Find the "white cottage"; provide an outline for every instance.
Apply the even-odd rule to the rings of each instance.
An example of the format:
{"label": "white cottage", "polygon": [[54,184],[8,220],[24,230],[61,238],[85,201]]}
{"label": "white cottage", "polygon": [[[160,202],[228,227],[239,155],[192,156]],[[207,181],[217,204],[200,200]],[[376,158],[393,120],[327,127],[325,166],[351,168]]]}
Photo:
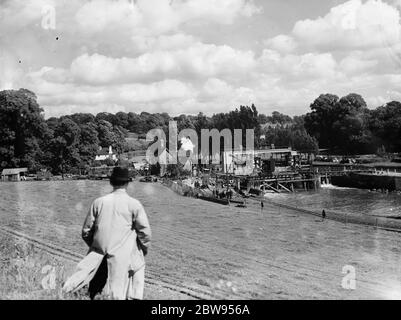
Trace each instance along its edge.
{"label": "white cottage", "polygon": [[110,159],[115,161],[117,160],[117,156],[113,151],[111,146],[108,147],[110,148],[99,148],[99,150],[97,154],[96,153],[95,161],[103,161],[107,159]]}

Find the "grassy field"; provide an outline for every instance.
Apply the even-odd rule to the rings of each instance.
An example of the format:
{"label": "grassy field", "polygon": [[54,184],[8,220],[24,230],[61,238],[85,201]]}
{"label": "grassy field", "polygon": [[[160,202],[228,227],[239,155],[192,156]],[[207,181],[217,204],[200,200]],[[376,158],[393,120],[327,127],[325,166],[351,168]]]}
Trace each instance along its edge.
{"label": "grassy field", "polygon": [[[44,251],[25,241],[0,234],[0,300],[89,300],[86,287],[75,293],[67,294],[62,291],[62,287],[65,280],[74,270],[76,263],[67,259],[56,257]],[[179,300],[192,298],[187,295],[152,284],[146,284],[144,299],[172,299]],[[99,295],[94,299],[108,299],[103,295]],[[52,282],[52,273],[55,275]]]}
{"label": "grassy field", "polygon": [[[151,223],[153,234],[152,246],[147,257],[145,299],[184,299],[208,296],[212,299],[370,299],[401,298],[401,239],[398,233],[380,230],[370,227],[341,223],[266,204],[262,211],[259,204],[248,203],[248,207],[224,206],[197,199],[182,197],[161,185],[134,182],[128,192],[139,199],[145,207]],[[80,231],[87,209],[94,198],[109,191],[108,183],[95,181],[48,182],[8,184],[1,191],[7,201],[0,204],[3,226],[38,239],[45,243],[57,245],[81,255],[86,253],[87,248],[80,237]],[[84,291],[76,296],[66,296],[61,293],[60,288],[66,276],[71,274],[77,262],[55,257],[23,242],[18,237],[2,236],[0,231],[0,254],[1,260],[0,299],[87,299]],[[48,291],[42,287],[42,281],[49,271],[43,270],[47,266],[55,267],[56,275],[56,287]],[[356,289],[349,290],[343,287],[344,273],[350,266],[356,271]]]}
{"label": "grassy field", "polygon": [[[62,285],[65,278],[65,274],[73,269],[74,263],[58,259],[38,249],[31,244],[8,237],[0,234],[0,268],[1,272],[0,281],[0,297],[3,299],[20,299],[24,300],[49,299],[85,299],[83,295],[78,294],[64,295],[61,289]],[[57,276],[55,278],[54,287],[52,284],[46,291],[46,278],[51,272],[51,270],[46,270],[45,266],[51,266],[55,268]],[[42,285],[43,280],[44,286]]]}

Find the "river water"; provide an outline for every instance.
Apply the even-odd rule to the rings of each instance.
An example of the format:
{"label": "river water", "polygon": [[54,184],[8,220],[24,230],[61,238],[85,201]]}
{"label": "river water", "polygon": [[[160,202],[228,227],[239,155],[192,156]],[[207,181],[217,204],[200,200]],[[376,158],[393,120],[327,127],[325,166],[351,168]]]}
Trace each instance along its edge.
{"label": "river water", "polygon": [[287,193],[276,194],[270,193],[265,196],[268,199],[305,209],[311,209],[319,212],[324,209],[335,212],[352,214],[354,213],[375,216],[382,216],[401,217],[401,194],[395,193],[383,193],[374,191],[350,188],[337,187],[330,184],[322,185],[321,189],[317,191],[297,192],[289,194]]}
{"label": "river water", "polygon": [[[129,185],[128,193],[142,202],[148,214],[153,233],[153,243],[147,261],[147,269],[158,275],[161,281],[172,281],[178,285],[223,294],[224,298],[286,299],[299,298],[401,298],[401,240],[399,234],[365,226],[345,224],[329,220],[323,221],[316,217],[273,206],[267,202],[262,210],[257,202],[249,202],[247,208],[239,208],[234,205],[225,206],[196,199],[180,196],[159,183],[142,183],[135,181]],[[80,236],[82,224],[91,202],[96,198],[110,192],[111,188],[107,181],[80,181],[45,181],[0,183],[0,223],[31,236],[62,246],[79,253],[85,253],[87,249]],[[273,199],[301,207],[362,213],[372,215],[398,215],[401,207],[401,196],[394,194],[384,194],[353,189],[343,189],[327,186],[316,192],[300,192],[293,194],[266,195]],[[344,266],[355,266],[358,276],[358,286],[356,290],[344,290],[341,286]]]}

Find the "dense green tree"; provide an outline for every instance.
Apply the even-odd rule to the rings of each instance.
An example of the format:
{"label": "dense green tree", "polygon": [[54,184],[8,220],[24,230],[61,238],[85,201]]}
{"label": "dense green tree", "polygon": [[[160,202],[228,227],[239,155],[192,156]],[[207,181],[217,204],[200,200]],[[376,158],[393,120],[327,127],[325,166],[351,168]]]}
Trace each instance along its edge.
{"label": "dense green tree", "polygon": [[319,146],[325,148],[332,148],[334,144],[332,140],[334,135],[333,124],[337,119],[335,110],[339,100],[338,96],[330,94],[321,94],[310,106],[312,112],[307,114],[304,119],[305,127],[309,134],[315,137],[319,142]]}
{"label": "dense green tree", "polygon": [[99,120],[97,123],[98,136],[100,147],[107,147],[111,146],[115,152],[120,153],[125,151],[129,148],[125,140],[126,135],[127,131],[121,127],[117,126],[114,126],[109,122],[105,120]]}
{"label": "dense green tree", "polygon": [[[79,169],[84,169],[93,164],[95,156],[99,148],[112,146],[114,151],[119,154],[128,150],[126,139],[129,130],[143,136],[151,129],[160,128],[168,135],[168,122],[172,119],[177,121],[179,131],[183,129],[194,129],[200,137],[201,130],[215,128],[220,131],[224,129],[243,129],[243,143],[245,143],[245,129],[254,129],[255,139],[255,146],[268,146],[272,144],[304,151],[315,151],[319,148],[330,148],[333,152],[354,153],[372,153],[379,149],[394,152],[401,152],[401,103],[394,100],[373,110],[368,109],[365,101],[360,95],[352,93],[340,98],[331,94],[322,94],[310,105],[311,111],[305,115],[291,117],[276,111],[269,115],[259,114],[255,106],[242,106],[232,111],[207,116],[202,113],[195,115],[182,115],[172,118],[166,113],[130,113],[120,112],[116,114],[105,112],[94,115],[87,113],[80,113],[44,120],[43,111],[38,104],[35,94],[25,89],[0,91],[0,168],[27,166],[31,171],[44,167],[51,168],[54,173],[63,173]],[[134,147],[146,147],[147,143],[138,143]],[[170,167],[171,174],[175,174],[177,168]],[[265,139],[259,139],[263,133]]]}
{"label": "dense green tree", "polygon": [[386,151],[395,152],[401,152],[401,103],[397,101],[392,101],[385,104],[370,112],[369,123],[369,127],[373,133],[377,138],[376,146],[379,147],[384,146]]}
{"label": "dense green tree", "polygon": [[128,151],[128,144],[126,140],[125,139],[128,133],[128,131],[122,127],[121,127],[117,125],[113,127],[113,131],[115,139],[115,141],[112,145],[116,153],[120,154],[127,151]]}
{"label": "dense green tree", "polygon": [[202,129],[207,129],[211,127],[211,120],[207,117],[201,112],[199,112],[197,116],[192,119],[195,130],[198,134],[199,137]]}
{"label": "dense green tree", "polygon": [[54,172],[60,173],[63,175],[67,172],[71,171],[71,169],[76,168],[81,164],[80,149],[80,137],[81,129],[75,122],[68,118],[65,118],[60,121],[55,129],[53,134],[53,138],[50,142],[50,149],[53,155],[51,163],[52,168]]}
{"label": "dense green tree", "polygon": [[108,112],[101,112],[97,114],[95,118],[97,122],[100,122],[102,120],[106,121],[112,124],[113,125],[117,125],[118,123],[118,119],[116,115]]}
{"label": "dense green tree", "polygon": [[118,112],[116,115],[116,117],[117,125],[123,128],[128,129],[129,125],[129,117],[127,113],[123,112]]}
{"label": "dense green tree", "polygon": [[57,127],[60,120],[60,119],[56,117],[52,117],[46,120],[46,124],[49,129],[54,131]]}
{"label": "dense green tree", "polygon": [[95,123],[90,122],[80,126],[79,148],[80,160],[80,165],[79,165],[81,169],[87,169],[93,162],[99,148],[99,141],[98,136],[97,127]]}
{"label": "dense green tree", "polygon": [[292,122],[292,118],[289,116],[281,113],[277,111],[274,111],[272,114],[272,115],[269,120],[273,123],[283,124],[290,123]]}
{"label": "dense green tree", "polygon": [[114,145],[116,141],[116,137],[113,131],[113,125],[109,122],[105,120],[98,120],[97,122],[97,126],[99,142],[102,147],[107,147],[112,146]]}
{"label": "dense green tree", "polygon": [[43,110],[38,106],[36,95],[30,91],[23,88],[18,90],[6,90],[0,92],[0,165],[2,168],[11,167],[28,167],[30,170],[39,169],[41,165],[38,160],[42,155],[42,151],[40,147],[40,143],[44,136],[46,129],[46,123],[43,116]]}
{"label": "dense green tree", "polygon": [[371,151],[373,138],[368,126],[369,111],[363,98],[357,94],[352,93],[340,99],[336,96],[330,94],[320,95],[311,105],[312,112],[307,114],[304,118],[304,124],[307,131],[319,141],[319,147],[328,148],[336,152],[350,153],[351,154]]}
{"label": "dense green tree", "polygon": [[[260,136],[261,128],[258,115],[258,111],[253,103],[251,107],[247,106],[240,106],[240,109],[236,108],[235,110],[228,113],[221,113],[215,114],[211,117],[209,127],[219,129],[217,130],[230,129],[234,134],[234,129],[242,129],[242,139],[243,147],[245,147],[246,135],[246,129],[254,129],[255,145],[257,146],[259,142],[258,136]],[[232,147],[238,147],[237,145]]]}
{"label": "dense green tree", "polygon": [[82,125],[90,123],[95,123],[95,116],[89,113],[76,113],[71,115],[70,114],[69,118],[79,125]]}
{"label": "dense green tree", "polygon": [[318,144],[316,139],[308,134],[304,128],[297,128],[295,124],[294,125],[288,126],[281,125],[274,127],[268,127],[262,132],[265,136],[263,147],[269,147],[272,143],[277,147],[290,147],[296,150],[307,152],[318,152]]}
{"label": "dense green tree", "polygon": [[130,130],[129,131],[141,134],[147,132],[142,132],[143,124],[143,122],[140,116],[140,115],[137,114],[132,112],[129,112],[128,115],[128,126],[126,129]]}
{"label": "dense green tree", "polygon": [[178,132],[179,132],[184,129],[195,129],[195,126],[193,120],[190,116],[185,115],[181,115],[179,116],[174,118],[174,122],[175,120],[177,123]]}

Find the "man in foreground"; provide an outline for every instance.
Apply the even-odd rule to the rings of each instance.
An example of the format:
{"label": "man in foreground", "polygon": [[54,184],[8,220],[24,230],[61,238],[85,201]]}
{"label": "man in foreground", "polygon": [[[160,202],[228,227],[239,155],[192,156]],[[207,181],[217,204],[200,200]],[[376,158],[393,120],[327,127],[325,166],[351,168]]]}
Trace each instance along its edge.
{"label": "man in foreground", "polygon": [[[88,284],[95,276],[97,272],[106,272],[107,278],[105,282],[104,293],[112,299],[142,299],[144,287],[145,256],[149,248],[151,237],[151,231],[147,216],[143,207],[139,201],[129,196],[126,191],[129,181],[128,168],[115,167],[109,181],[113,187],[113,192],[94,201],[91,206],[83,226],[82,233],[83,238],[90,248],[88,254],[78,265],[75,272],[65,283],[63,289],[67,292],[76,291]],[[99,270],[100,265],[104,266]]]}

